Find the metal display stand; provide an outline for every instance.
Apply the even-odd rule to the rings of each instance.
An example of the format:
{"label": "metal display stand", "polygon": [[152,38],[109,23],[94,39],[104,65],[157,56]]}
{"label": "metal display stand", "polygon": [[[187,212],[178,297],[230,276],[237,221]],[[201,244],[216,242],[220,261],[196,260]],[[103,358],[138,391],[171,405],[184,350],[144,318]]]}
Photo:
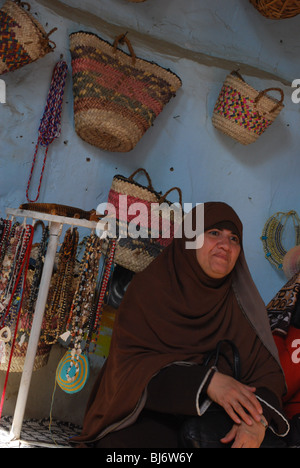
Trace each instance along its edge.
{"label": "metal display stand", "polygon": [[18,393],[10,435],[11,441],[19,440],[21,432],[33,369],[39,341],[42,325],[54,264],[56,254],[60,236],[64,225],[88,228],[92,230],[96,230],[97,222],[74,218],[60,216],[20,209],[13,209],[7,208],[6,212],[8,216],[27,219],[31,218],[34,224],[36,220],[48,221],[49,225],[49,241],[39,288],[28,345],[28,347]]}

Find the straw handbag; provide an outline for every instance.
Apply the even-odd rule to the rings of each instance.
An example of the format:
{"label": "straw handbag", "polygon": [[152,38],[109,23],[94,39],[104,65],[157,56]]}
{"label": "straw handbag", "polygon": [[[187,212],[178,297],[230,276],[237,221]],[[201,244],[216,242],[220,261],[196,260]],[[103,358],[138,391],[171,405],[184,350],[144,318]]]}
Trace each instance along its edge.
{"label": "straw handbag", "polygon": [[285,19],[293,17],[300,13],[300,0],[249,0],[260,13],[264,16],[270,19]]}
{"label": "straw handbag", "polygon": [[29,12],[24,9],[25,5],[30,9],[30,5],[17,0],[13,1],[7,0],[0,10],[0,74],[15,70],[44,56],[55,49],[55,44],[48,37],[58,28],[55,28],[47,34],[39,23]]}
{"label": "straw handbag", "polygon": [[[182,196],[181,191],[178,187],[174,187],[169,190],[163,195],[160,194],[153,189],[152,183],[149,175],[144,169],[140,168],[127,178],[121,175],[114,176],[108,198],[108,203],[115,207],[115,212],[111,215],[108,213],[107,219],[111,218],[112,222],[116,224],[116,233],[109,229],[107,233],[109,238],[117,237],[114,259],[115,263],[135,273],[144,270],[163,250],[166,246],[170,244],[174,236],[176,230],[182,221]],[[165,198],[173,190],[177,190],[179,197],[179,203],[173,204]],[[144,186],[135,181],[135,176],[142,171],[147,178],[148,185]],[[141,211],[137,214],[134,203],[141,204]],[[105,253],[109,242],[105,241],[103,244],[103,252]],[[136,233],[136,228],[138,228],[138,235],[134,237]],[[173,210],[168,209],[172,205]],[[120,195],[125,197],[121,200]],[[131,229],[135,230],[134,235]]]}
{"label": "straw handbag", "polygon": [[[215,127],[222,132],[230,136],[239,142],[245,145],[249,144],[257,140],[260,135],[272,124],[283,108],[284,92],[279,88],[269,88],[259,92],[245,82],[239,73],[233,72],[227,76],[224,83],[213,111],[212,122]],[[280,101],[266,94],[272,90],[279,92],[281,96]]]}
{"label": "straw handbag", "polygon": [[[75,130],[82,139],[91,144],[105,150],[117,152],[126,152],[132,150],[148,128],[152,125],[154,120],[181,85],[181,81],[174,73],[148,61],[136,58],[130,42],[124,34],[116,38],[113,46],[92,33],[78,32],[70,35],[70,47],[72,59]],[[118,48],[119,43],[125,43],[129,47],[130,55],[124,52]]]}

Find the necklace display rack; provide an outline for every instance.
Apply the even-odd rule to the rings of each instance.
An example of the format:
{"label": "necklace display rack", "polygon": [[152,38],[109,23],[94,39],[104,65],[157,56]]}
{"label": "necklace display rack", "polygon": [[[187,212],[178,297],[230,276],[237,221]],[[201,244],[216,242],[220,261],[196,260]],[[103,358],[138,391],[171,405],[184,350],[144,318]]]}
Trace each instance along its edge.
{"label": "necklace display rack", "polygon": [[16,441],[20,439],[21,432],[33,369],[39,341],[46,304],[54,265],[55,257],[63,227],[65,225],[87,228],[95,232],[97,225],[97,221],[90,221],[82,219],[67,217],[28,210],[7,208],[6,213],[8,217],[19,218],[23,218],[25,222],[29,217],[34,224],[37,220],[49,222],[49,239],[38,295],[35,308],[30,336],[19,388],[10,434],[10,441]]}

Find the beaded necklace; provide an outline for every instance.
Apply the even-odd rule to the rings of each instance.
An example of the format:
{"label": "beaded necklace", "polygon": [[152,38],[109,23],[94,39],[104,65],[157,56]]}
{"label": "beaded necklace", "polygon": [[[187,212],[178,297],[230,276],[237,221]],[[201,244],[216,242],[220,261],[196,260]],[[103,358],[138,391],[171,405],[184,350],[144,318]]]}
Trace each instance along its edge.
{"label": "beaded necklace", "polygon": [[[14,330],[9,359],[0,405],[0,419],[1,417],[4,402],[9,372],[14,349],[17,331],[19,322],[23,296],[22,292],[26,283],[26,279],[33,237],[33,226],[26,226],[23,239],[24,243],[22,246],[22,258],[19,258],[20,266],[17,278],[5,313],[3,313],[0,322],[0,328],[2,329],[0,332],[1,336],[4,337],[3,343],[8,342],[12,335],[10,327],[7,326],[6,320],[10,310],[16,292],[18,292],[17,302],[16,306],[17,314],[14,326]],[[8,329],[10,333],[7,334]]]}
{"label": "beaded necklace", "polygon": [[14,236],[11,240],[11,245],[16,245],[16,248],[11,251],[12,258],[11,259],[11,270],[6,290],[6,300],[12,298],[11,308],[6,313],[6,324],[12,326],[19,308],[21,296],[22,296],[23,286],[21,281],[18,282],[18,278],[24,267],[24,259],[28,252],[28,245],[32,237],[32,226],[17,226],[14,232]]}
{"label": "beaded necklace", "polygon": [[[71,336],[70,348],[72,348],[71,353],[72,358],[76,360],[84,349],[83,342],[84,334],[89,335],[89,330],[91,323],[91,318],[95,300],[95,291],[97,279],[99,271],[99,265],[102,253],[101,252],[102,241],[97,235],[93,234],[87,240],[84,255],[81,262],[80,271],[80,277],[76,292],[75,293],[67,325],[67,329],[69,329]],[[69,368],[67,373],[69,376]]]}
{"label": "beaded necklace", "polygon": [[39,246],[32,281],[30,287],[30,291],[23,310],[23,315],[21,319],[21,326],[18,331],[17,341],[20,342],[28,341],[34,312],[35,305],[39,291],[39,287],[43,269],[45,254],[46,256],[47,247],[49,239],[49,228],[47,225],[43,230],[42,237]]}
{"label": "beaded necklace", "polygon": [[90,332],[87,340],[90,348],[89,351],[91,353],[95,352],[97,340],[100,330],[102,314],[106,296],[108,293],[108,285],[109,279],[113,270],[113,264],[116,245],[116,240],[111,240],[108,245],[108,246],[103,266],[103,269],[99,278],[97,290],[101,289],[100,290],[97,295],[97,299],[95,304],[93,318],[93,326],[90,327]]}
{"label": "beaded necklace", "polygon": [[[61,114],[64,91],[68,68],[66,62],[60,60],[55,66],[53,72],[49,91],[48,93],[46,105],[44,111],[40,124],[38,132],[38,138],[33,159],[31,170],[27,186],[26,193],[27,200],[30,202],[35,202],[38,200],[46,162],[49,146],[54,140],[59,137],[61,130]],[[44,158],[36,197],[33,201],[29,197],[29,191],[32,177],[39,147],[40,146],[45,148]]]}
{"label": "beaded necklace", "polygon": [[78,242],[78,232],[77,228],[69,228],[66,233],[59,255],[58,268],[56,273],[54,274],[47,301],[45,312],[45,316],[44,329],[42,334],[42,338],[45,343],[50,345],[56,343],[59,337],[63,332],[73,297],[73,285],[74,269],[76,257],[76,253]]}
{"label": "beaded necklace", "polygon": [[300,245],[300,220],[296,212],[292,210],[286,213],[282,212],[278,212],[276,213],[268,219],[264,226],[261,238],[266,259],[274,266],[281,271],[283,267],[283,259],[287,252],[287,250],[283,247],[282,240],[284,229],[286,226],[288,219],[292,218],[295,232],[295,245]]}

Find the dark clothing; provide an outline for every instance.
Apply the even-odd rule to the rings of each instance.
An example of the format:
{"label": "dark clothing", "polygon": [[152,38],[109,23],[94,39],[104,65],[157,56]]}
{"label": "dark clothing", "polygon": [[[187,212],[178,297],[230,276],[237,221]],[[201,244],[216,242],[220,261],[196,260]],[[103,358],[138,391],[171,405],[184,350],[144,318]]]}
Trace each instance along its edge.
{"label": "dark clothing", "polygon": [[[185,245],[192,240],[184,236],[172,242],[143,272],[136,274],[128,288],[117,314],[108,358],[101,371],[90,398],[85,416],[82,434],[74,440],[79,443],[94,442],[103,437],[108,442],[108,434],[128,428],[130,434],[136,424],[149,424],[149,419],[144,420],[144,411],[148,408],[158,414],[159,391],[165,403],[161,406],[163,420],[167,412],[171,416],[195,414],[202,417],[211,403],[203,391],[213,371],[212,364],[207,367],[203,366],[205,356],[216,347],[220,340],[231,340],[239,350],[241,363],[241,382],[263,391],[267,400],[257,395],[262,404],[268,408],[272,407],[271,423],[281,435],[287,431],[288,425],[281,413],[281,397],[285,390],[285,383],[276,348],[270,329],[265,307],[252,279],[242,249],[232,273],[220,279],[212,279],[205,274],[198,262],[195,249],[190,249]],[[204,229],[227,220],[235,225],[240,239],[242,239],[242,223],[232,208],[225,204],[211,202],[204,205]],[[217,367],[220,372],[231,375],[231,370],[224,360],[219,362]],[[191,212],[193,227],[195,223],[196,209]],[[170,366],[184,376],[172,374]],[[184,380],[189,383],[185,387]],[[173,387],[169,384],[173,380]]]}

